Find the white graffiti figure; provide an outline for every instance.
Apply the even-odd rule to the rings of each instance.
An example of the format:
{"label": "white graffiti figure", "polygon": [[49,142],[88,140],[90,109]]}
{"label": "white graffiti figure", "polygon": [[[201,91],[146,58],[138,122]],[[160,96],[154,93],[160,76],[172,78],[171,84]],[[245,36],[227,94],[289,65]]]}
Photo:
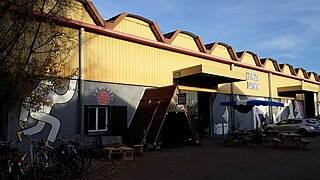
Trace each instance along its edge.
{"label": "white graffiti figure", "polygon": [[214,122],[214,130],[215,134],[219,135],[223,134],[223,135],[228,133],[228,129],[229,113],[227,106],[226,108],[222,116],[222,117],[224,120],[223,122],[216,124]]}
{"label": "white graffiti figure", "polygon": [[266,106],[255,106],[253,109],[254,117],[255,121],[254,122],[254,128],[256,129],[260,129],[264,126],[266,122],[265,123],[266,119],[266,116],[268,112],[268,107]]}
{"label": "white graffiti figure", "polygon": [[294,101],[295,107],[295,113],[297,113],[296,116],[296,118],[304,118],[302,116],[302,112],[301,111],[302,107],[300,106],[302,106],[298,101]]}
{"label": "white graffiti figure", "polygon": [[[48,93],[45,98],[51,99],[50,105],[44,105],[37,108],[37,110],[29,110],[22,105],[21,110],[19,121],[19,126],[24,130],[17,131],[17,135],[18,139],[22,142],[22,135],[29,136],[36,134],[40,132],[44,129],[46,123],[51,124],[51,129],[47,137],[45,145],[50,148],[54,148],[49,144],[54,142],[56,138],[60,128],[60,120],[54,116],[50,115],[52,109],[55,104],[65,103],[72,99],[73,95],[74,95],[77,82],[77,77],[74,77],[70,80],[68,89],[65,94],[60,95],[53,90]],[[48,85],[52,85],[52,82],[46,80],[42,80],[38,85],[35,91],[37,94],[37,90],[41,90],[44,86]],[[33,126],[25,129],[25,124],[28,120],[29,116],[38,122]]]}

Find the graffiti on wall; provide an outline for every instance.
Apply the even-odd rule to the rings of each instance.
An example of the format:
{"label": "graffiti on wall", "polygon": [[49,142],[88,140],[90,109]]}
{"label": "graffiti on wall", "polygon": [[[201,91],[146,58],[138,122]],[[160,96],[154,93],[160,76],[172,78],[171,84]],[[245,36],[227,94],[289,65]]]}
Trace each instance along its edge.
{"label": "graffiti on wall", "polygon": [[[277,112],[273,114],[273,119],[275,124],[276,123],[282,120],[282,118],[289,119],[300,118],[304,118],[304,112],[305,114],[303,101],[293,100],[285,100],[284,103],[284,107],[278,107],[276,111]],[[286,111],[288,112],[285,112]]]}
{"label": "graffiti on wall", "polygon": [[223,122],[217,123],[217,125],[214,121],[214,133],[218,135],[223,135],[228,133],[229,129],[229,112],[227,107],[225,107],[225,110],[223,114],[222,113]]}
{"label": "graffiti on wall", "polygon": [[[254,125],[254,129],[259,129],[263,128],[264,124],[265,126],[266,124],[267,115],[269,111],[269,107],[267,106],[254,106],[252,110],[253,110],[254,122],[253,127]],[[266,99],[262,98],[257,98],[257,100],[261,100],[263,101]]]}
{"label": "graffiti on wall", "polygon": [[[51,148],[53,147],[49,144],[54,142],[60,129],[60,120],[52,115],[50,113],[55,104],[65,103],[71,100],[76,91],[77,77],[73,77],[69,82],[67,91],[63,94],[58,94],[54,89],[45,95],[51,102],[50,105],[46,105],[40,106],[35,109],[33,107],[31,110],[32,103],[27,101],[22,105],[19,119],[19,123],[20,130],[16,132],[18,140],[22,142],[23,140],[23,136],[31,136],[42,132],[46,124],[51,125],[51,128],[46,139],[45,146]],[[34,93],[40,92],[44,85],[53,85],[51,81],[42,80],[38,85],[34,91]],[[35,124],[30,127],[25,128],[25,125],[28,121],[30,117],[37,121]]]}

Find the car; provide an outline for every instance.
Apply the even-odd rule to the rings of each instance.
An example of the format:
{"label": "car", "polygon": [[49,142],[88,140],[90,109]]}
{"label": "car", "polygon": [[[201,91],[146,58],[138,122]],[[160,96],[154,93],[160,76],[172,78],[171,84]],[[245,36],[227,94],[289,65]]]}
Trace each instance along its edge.
{"label": "car", "polygon": [[319,124],[314,120],[316,119],[310,119],[307,118],[303,119],[285,119],[280,121],[280,122],[273,124],[269,124],[264,127],[264,129],[266,132],[267,133],[271,131],[290,132],[298,133],[303,135],[307,135],[316,134],[320,133],[320,128]]}

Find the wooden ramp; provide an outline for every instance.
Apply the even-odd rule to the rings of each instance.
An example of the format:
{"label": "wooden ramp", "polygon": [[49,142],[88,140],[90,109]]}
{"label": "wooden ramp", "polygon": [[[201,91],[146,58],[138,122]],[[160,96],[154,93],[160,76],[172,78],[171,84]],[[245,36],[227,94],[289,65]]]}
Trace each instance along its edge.
{"label": "wooden ramp", "polygon": [[[123,139],[125,144],[132,146],[137,144],[141,144],[145,145],[149,147],[153,147],[157,142],[160,132],[166,118],[167,113],[176,109],[177,107],[177,94],[180,92],[176,86],[168,86],[166,87],[154,88],[146,89],[144,94],[135,113],[131,122],[125,134]],[[200,142],[196,134],[187,112],[182,107],[182,111],[185,115],[185,119],[187,122],[190,134],[190,142],[197,144]],[[181,107],[180,112],[181,114]]]}

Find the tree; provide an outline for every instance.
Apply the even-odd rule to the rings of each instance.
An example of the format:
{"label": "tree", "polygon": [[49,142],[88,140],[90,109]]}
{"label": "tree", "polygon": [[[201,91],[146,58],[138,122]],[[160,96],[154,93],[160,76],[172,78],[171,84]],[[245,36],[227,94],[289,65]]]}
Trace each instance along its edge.
{"label": "tree", "polygon": [[[67,63],[70,56],[70,50],[74,47],[76,34],[71,30],[57,25],[57,17],[67,17],[72,13],[77,11],[74,0],[1,0],[0,5],[0,62],[0,109],[0,119],[6,112],[6,106],[11,98],[22,103],[28,96],[33,103],[43,105],[51,102],[42,97],[52,89],[54,84],[56,89],[68,75]],[[33,93],[35,86],[44,78],[55,83],[43,89],[42,93]]]}

